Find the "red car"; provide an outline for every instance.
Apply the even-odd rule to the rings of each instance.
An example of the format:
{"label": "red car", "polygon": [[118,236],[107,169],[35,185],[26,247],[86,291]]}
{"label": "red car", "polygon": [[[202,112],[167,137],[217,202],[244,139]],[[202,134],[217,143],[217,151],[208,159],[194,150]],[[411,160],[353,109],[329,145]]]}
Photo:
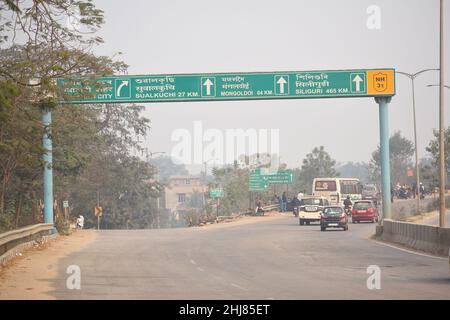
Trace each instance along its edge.
{"label": "red car", "polygon": [[379,213],[378,210],[374,204],[374,202],[370,200],[360,200],[354,202],[352,210],[352,223],[354,223],[362,221],[370,221],[371,223],[378,222],[379,217]]}

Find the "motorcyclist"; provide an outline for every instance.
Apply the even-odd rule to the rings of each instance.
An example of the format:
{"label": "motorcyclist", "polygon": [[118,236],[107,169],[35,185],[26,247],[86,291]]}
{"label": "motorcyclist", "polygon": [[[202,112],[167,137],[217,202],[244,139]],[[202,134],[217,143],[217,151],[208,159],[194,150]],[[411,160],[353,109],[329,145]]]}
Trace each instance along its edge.
{"label": "motorcyclist", "polygon": [[344,200],[343,205],[344,203],[344,208],[345,212],[349,211],[352,205],[352,201],[350,200],[350,196],[346,196],[348,197]]}

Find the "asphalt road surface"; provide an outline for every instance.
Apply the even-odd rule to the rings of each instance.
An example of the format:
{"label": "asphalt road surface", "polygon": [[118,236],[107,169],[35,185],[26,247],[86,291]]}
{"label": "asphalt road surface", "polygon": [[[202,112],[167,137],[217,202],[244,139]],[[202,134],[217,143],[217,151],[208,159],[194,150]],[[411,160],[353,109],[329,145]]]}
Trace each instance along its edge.
{"label": "asphalt road surface", "polygon": [[[423,299],[450,298],[450,273],[448,260],[404,251],[367,239],[374,231],[374,224],[349,224],[350,230],[321,232],[318,225],[299,226],[297,219],[291,215],[277,218],[261,217],[259,222],[242,224],[236,223],[199,228],[128,231],[100,231],[94,243],[59,260],[57,276],[50,280],[53,290],[46,293],[58,299],[388,299]],[[69,290],[66,286],[66,270],[69,265],[79,265],[81,272],[81,290]],[[381,289],[369,290],[366,283],[368,277],[367,268],[371,264],[381,268]]]}

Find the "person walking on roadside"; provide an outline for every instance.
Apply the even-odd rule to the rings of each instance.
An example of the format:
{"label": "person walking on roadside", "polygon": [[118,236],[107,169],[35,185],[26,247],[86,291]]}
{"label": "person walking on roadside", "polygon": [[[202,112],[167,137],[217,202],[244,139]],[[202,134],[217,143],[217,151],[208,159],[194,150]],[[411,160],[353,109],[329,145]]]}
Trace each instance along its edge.
{"label": "person walking on roadside", "polygon": [[415,200],[417,193],[417,186],[416,182],[413,182],[412,185],[412,189],[413,197]]}
{"label": "person walking on roadside", "polygon": [[77,229],[83,229],[84,227],[84,217],[82,215],[78,215],[80,216],[77,219],[77,223],[76,225]]}
{"label": "person walking on roadside", "polygon": [[264,216],[264,209],[263,209],[261,201],[257,201],[256,207],[255,214],[258,215]]}
{"label": "person walking on roadside", "polygon": [[284,212],[288,209],[286,208],[287,206],[287,197],[286,192],[283,192],[281,201],[282,205],[282,211],[280,212]]}

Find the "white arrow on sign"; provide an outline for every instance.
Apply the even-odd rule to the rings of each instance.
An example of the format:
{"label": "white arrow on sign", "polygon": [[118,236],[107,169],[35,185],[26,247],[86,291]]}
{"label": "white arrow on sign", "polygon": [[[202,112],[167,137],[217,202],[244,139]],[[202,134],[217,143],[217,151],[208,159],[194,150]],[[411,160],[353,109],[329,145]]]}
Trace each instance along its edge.
{"label": "white arrow on sign", "polygon": [[279,90],[280,94],[284,94],[285,90],[284,89],[286,83],[287,85],[287,81],[283,78],[285,77],[281,77],[277,80],[277,84],[279,84]]}
{"label": "white arrow on sign", "polygon": [[116,92],[116,96],[119,97],[120,97],[120,94],[121,90],[124,86],[128,86],[129,85],[129,81],[127,80],[123,80],[119,86],[118,87]]}
{"label": "white arrow on sign", "polygon": [[206,95],[211,95],[211,86],[215,85],[214,84],[209,78],[202,84],[205,86],[206,86]]}
{"label": "white arrow on sign", "polygon": [[356,75],[353,80],[354,83],[355,81],[356,87],[356,92],[360,92],[361,91],[361,87],[360,86],[361,82],[363,82],[363,79],[358,75]]}

